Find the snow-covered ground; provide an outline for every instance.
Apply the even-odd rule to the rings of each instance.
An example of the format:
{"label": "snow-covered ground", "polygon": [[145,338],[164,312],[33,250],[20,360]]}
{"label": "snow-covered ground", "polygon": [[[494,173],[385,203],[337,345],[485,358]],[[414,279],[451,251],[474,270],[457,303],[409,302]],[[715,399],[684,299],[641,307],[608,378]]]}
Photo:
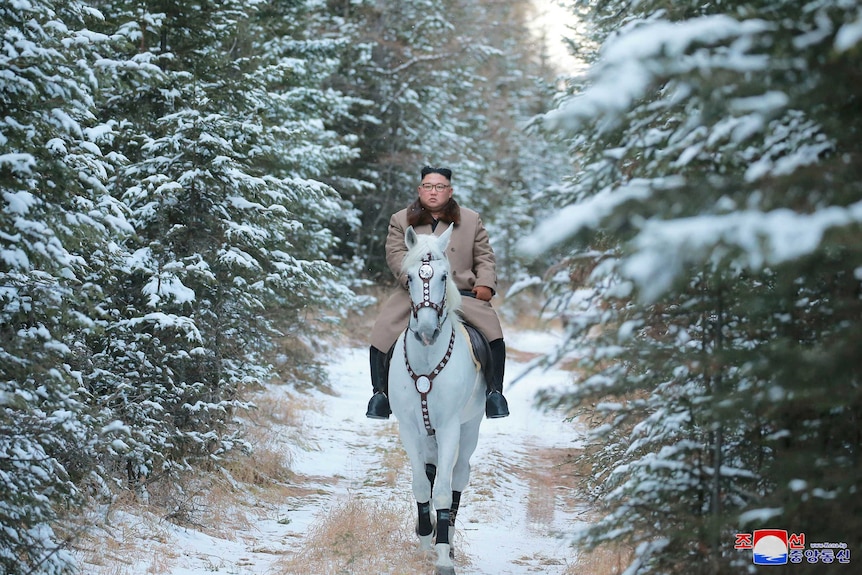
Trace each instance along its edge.
{"label": "snow-covered ground", "polygon": [[[415,512],[406,457],[396,457],[401,450],[394,418],[387,422],[366,419],[364,413],[370,390],[366,347],[333,348],[329,353],[327,370],[331,387],[338,395],[313,392],[301,414],[301,426],[283,441],[290,450],[291,470],[305,481],[303,494],[284,498],[283,503],[262,505],[261,517],[218,536],[189,526],[178,527],[167,521],[154,521],[156,527],[135,529],[136,518],[114,516],[113,524],[128,530],[128,537],[139,539],[134,552],[119,567],[107,559],[100,565],[83,565],[84,573],[119,575],[153,573],[196,575],[215,572],[237,575],[277,575],[285,571],[279,563],[292,554],[303,553],[303,541],[322,519],[352,499],[402,505],[407,515]],[[559,465],[562,457],[579,446],[584,431],[559,413],[539,411],[532,403],[537,390],[566,383],[572,374],[561,371],[535,371],[511,385],[527,364],[515,360],[550,350],[558,336],[552,332],[509,332],[506,337],[511,356],[507,363],[506,392],[512,414],[509,418],[483,421],[478,448],[472,460],[473,477],[463,496],[454,542],[457,547],[456,567],[475,575],[527,574],[562,575],[577,557],[566,536],[584,520],[584,510],[571,491],[571,466]],[[388,472],[380,462],[385,457],[395,461],[394,480],[381,477]],[[289,386],[274,386],[269,394],[296,394]],[[154,558],[169,548],[168,557]]]}

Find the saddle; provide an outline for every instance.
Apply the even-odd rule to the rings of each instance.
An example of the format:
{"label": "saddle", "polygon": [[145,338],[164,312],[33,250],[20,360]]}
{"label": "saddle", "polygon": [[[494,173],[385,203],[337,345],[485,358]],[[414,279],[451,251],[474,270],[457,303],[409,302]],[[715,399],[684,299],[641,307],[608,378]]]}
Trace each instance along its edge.
{"label": "saddle", "polygon": [[466,331],[469,339],[474,360],[479,366],[483,372],[487,388],[491,390],[492,384],[493,370],[491,348],[488,340],[478,329],[467,323],[462,321],[462,324]]}
{"label": "saddle", "polygon": [[[462,316],[460,319],[469,337],[474,361],[482,369],[485,379],[487,389],[493,389],[493,372],[492,357],[489,341],[477,328],[466,322]],[[476,298],[475,294],[469,290],[459,290],[460,294],[465,297]]]}

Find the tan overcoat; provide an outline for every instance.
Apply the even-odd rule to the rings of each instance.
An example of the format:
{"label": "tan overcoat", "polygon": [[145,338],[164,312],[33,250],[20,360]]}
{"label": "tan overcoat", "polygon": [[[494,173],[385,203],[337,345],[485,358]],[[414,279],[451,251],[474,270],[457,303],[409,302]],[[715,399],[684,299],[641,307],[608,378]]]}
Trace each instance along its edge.
{"label": "tan overcoat", "polygon": [[[447,255],[451,268],[452,277],[459,290],[471,291],[474,286],[486,286],[496,293],[497,283],[494,252],[478,212],[455,205],[460,214],[455,223],[439,222],[433,233],[439,237],[450,225],[454,227],[447,250]],[[408,212],[412,207],[391,215],[386,243],[386,257],[388,266],[398,280],[399,287],[388,299],[374,325],[371,335],[371,345],[384,352],[389,350],[407,326],[410,312],[410,299],[401,265],[407,250],[404,237],[408,225]],[[462,297],[461,313],[463,318],[482,332],[490,342],[503,337],[502,329],[496,313],[491,304],[472,297]],[[418,234],[432,234],[431,223],[421,223],[413,227]]]}

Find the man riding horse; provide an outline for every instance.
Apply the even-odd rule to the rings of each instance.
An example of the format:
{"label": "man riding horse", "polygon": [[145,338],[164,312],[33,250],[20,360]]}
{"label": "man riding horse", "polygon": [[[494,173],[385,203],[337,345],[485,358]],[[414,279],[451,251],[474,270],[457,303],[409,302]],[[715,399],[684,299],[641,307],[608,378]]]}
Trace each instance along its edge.
{"label": "man riding horse", "polygon": [[386,257],[388,266],[398,280],[400,287],[387,301],[372,330],[370,353],[371,376],[374,393],[368,405],[366,416],[375,419],[387,419],[391,412],[388,397],[388,370],[392,347],[399,336],[407,327],[411,306],[404,273],[401,268],[406,250],[405,231],[411,225],[418,233],[440,235],[451,226],[453,230],[447,254],[451,267],[452,278],[462,295],[461,315],[465,322],[480,331],[490,344],[492,373],[487,377],[486,415],[489,419],[509,416],[508,404],[502,392],[506,351],[500,322],[490,302],[495,293],[497,282],[494,253],[478,212],[460,206],[452,197],[451,169],[426,167],[421,170],[421,182],[418,187],[418,198],[409,206],[391,216],[386,243]]}

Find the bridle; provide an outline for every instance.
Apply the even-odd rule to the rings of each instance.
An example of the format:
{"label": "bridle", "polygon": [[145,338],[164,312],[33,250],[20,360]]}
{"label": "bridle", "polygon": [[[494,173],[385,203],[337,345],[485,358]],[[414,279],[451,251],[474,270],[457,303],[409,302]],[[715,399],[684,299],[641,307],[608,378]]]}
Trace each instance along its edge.
{"label": "bridle", "polygon": [[418,276],[422,282],[423,295],[421,303],[415,304],[411,303],[411,313],[414,319],[418,319],[418,311],[424,308],[429,308],[433,309],[437,312],[438,320],[438,328],[441,324],[445,314],[446,284],[444,281],[444,287],[443,298],[439,304],[430,300],[430,281],[434,274],[434,270],[430,263],[433,257],[429,253],[422,257],[422,262],[418,270]]}

